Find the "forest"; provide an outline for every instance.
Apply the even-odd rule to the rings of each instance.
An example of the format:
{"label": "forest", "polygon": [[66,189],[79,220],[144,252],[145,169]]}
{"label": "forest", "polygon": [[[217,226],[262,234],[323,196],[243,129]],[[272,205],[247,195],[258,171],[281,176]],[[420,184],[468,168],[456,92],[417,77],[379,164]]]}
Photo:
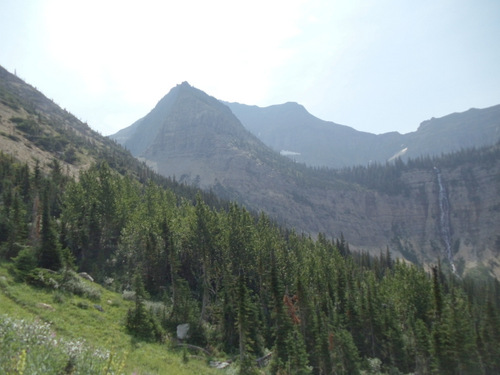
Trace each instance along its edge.
{"label": "forest", "polygon": [[[382,249],[377,256],[351,251],[346,238],[311,237],[277,225],[264,214],[254,214],[238,204],[221,202],[209,194],[200,192],[174,184],[176,192],[155,178],[139,178],[126,172],[119,173],[105,162],[95,164],[75,179],[67,177],[55,159],[46,173],[38,164],[33,169],[0,152],[0,257],[10,264],[19,281],[47,289],[64,283],[69,271],[86,272],[106,288],[131,296],[135,302],[123,320],[128,332],[139,340],[164,342],[175,338],[178,324],[189,323],[189,331],[185,343],[234,360],[241,374],[500,374],[500,283],[492,278],[455,277],[437,258],[435,265],[427,269],[392,258],[389,249]],[[359,180],[371,170],[357,171]]]}

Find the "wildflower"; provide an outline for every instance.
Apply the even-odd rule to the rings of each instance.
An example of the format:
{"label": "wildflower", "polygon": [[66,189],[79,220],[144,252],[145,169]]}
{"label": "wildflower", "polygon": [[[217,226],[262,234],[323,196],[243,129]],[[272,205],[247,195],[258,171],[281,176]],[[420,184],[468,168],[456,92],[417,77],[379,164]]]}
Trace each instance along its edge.
{"label": "wildflower", "polygon": [[27,356],[26,349],[22,349],[21,354],[20,352],[19,358],[16,365],[16,372],[17,374],[22,375],[23,374],[26,367],[26,358]]}

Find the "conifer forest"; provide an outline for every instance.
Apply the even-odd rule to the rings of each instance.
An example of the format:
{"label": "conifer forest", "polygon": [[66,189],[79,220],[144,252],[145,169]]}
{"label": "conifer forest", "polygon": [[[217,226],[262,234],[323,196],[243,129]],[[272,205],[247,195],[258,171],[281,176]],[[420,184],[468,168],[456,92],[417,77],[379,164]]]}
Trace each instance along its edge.
{"label": "conifer forest", "polygon": [[19,163],[10,156],[0,154],[0,258],[11,265],[18,279],[40,288],[51,289],[51,279],[64,278],[69,269],[88,273],[97,282],[114,291],[134,295],[134,303],[123,320],[127,332],[138,340],[160,342],[175,338],[178,325],[189,324],[189,333],[184,343],[237,361],[240,374],[500,374],[500,284],[495,278],[459,277],[438,261],[432,266],[424,267],[393,259],[388,249],[382,249],[377,256],[349,250],[348,238],[328,238],[321,234],[314,238],[279,226],[263,214],[256,214],[235,203],[220,201],[212,194],[185,187],[165,178],[119,173],[104,162],[95,164],[74,179],[67,176],[55,160],[48,170]]}

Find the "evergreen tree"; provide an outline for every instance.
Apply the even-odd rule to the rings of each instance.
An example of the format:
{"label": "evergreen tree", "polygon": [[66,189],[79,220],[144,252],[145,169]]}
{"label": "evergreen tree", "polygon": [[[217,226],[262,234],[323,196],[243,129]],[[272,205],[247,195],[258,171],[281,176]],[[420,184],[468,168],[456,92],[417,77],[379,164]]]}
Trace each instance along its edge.
{"label": "evergreen tree", "polygon": [[478,349],[479,349],[483,365],[486,374],[495,374],[500,373],[500,313],[494,301],[494,295],[490,294],[487,299],[486,305],[481,320],[478,338]]}
{"label": "evergreen tree", "polygon": [[144,303],[146,298],[146,293],[143,282],[141,272],[137,271],[134,278],[135,307],[128,310],[126,322],[126,326],[129,331],[140,339],[156,341],[162,341],[163,331],[159,324],[152,314],[147,310]]}
{"label": "evergreen tree", "polygon": [[4,202],[10,202],[4,208],[3,217],[0,221],[0,229],[3,233],[0,233],[0,243],[5,240],[5,244],[0,248],[1,250],[0,255],[7,259],[10,259],[16,256],[23,247],[27,239],[27,232],[26,211],[22,200],[17,191],[12,192],[10,189],[3,197],[8,196],[7,200],[4,197]]}
{"label": "evergreen tree", "polygon": [[278,277],[278,268],[274,254],[272,257],[271,280],[271,289],[273,298],[274,310],[273,308],[275,342],[273,350],[273,355],[271,369],[272,373],[278,373],[283,372],[293,374],[308,374],[310,371],[308,365],[308,359],[304,339],[300,331],[300,321],[297,316],[293,298],[289,298],[284,292]]}
{"label": "evergreen tree", "polygon": [[50,209],[48,201],[47,191],[43,193],[42,208],[41,235],[41,240],[38,252],[38,265],[43,268],[59,271],[62,265],[62,258],[61,247],[59,242],[57,233],[50,215]]}
{"label": "evergreen tree", "polygon": [[237,323],[239,340],[239,350],[240,374],[248,374],[255,373],[255,364],[253,360],[254,356],[252,354],[255,352],[254,347],[257,343],[250,336],[251,327],[256,324],[255,317],[255,311],[252,306],[252,304],[247,287],[246,287],[243,274],[241,273],[238,278],[237,303]]}
{"label": "evergreen tree", "polygon": [[431,346],[428,328],[426,326],[424,322],[420,319],[418,319],[415,324],[415,372],[419,374],[425,375],[430,374],[430,366]]}

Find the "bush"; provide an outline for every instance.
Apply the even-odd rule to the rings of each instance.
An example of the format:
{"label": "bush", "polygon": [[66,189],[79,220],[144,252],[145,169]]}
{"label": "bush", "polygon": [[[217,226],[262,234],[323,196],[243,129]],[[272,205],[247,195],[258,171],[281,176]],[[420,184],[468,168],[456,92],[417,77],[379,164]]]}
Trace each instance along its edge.
{"label": "bush", "polygon": [[56,303],[61,304],[65,302],[66,298],[64,294],[60,291],[56,291],[53,295],[53,301]]}
{"label": "bush", "polygon": [[80,296],[85,297],[93,301],[100,301],[101,297],[101,293],[100,290],[94,287],[80,278],[74,271],[67,271],[63,274],[65,279],[62,286],[62,289],[70,293]]}
{"label": "bush", "polygon": [[20,250],[19,254],[13,259],[15,272],[17,277],[22,280],[26,280],[33,270],[36,268],[37,262],[36,256],[31,248],[25,248]]}
{"label": "bush", "polygon": [[43,288],[47,288],[57,290],[60,286],[63,281],[62,275],[54,271],[42,268],[35,268],[27,275],[26,280],[27,283],[37,287]]}
{"label": "bush", "polygon": [[32,119],[25,119],[18,117],[13,117],[9,120],[13,123],[16,124],[16,128],[21,131],[27,134],[32,135],[36,135],[40,133],[41,129],[39,125]]}
{"label": "bush", "polygon": [[129,309],[127,313],[126,326],[130,333],[141,339],[148,341],[155,341],[159,342],[163,341],[164,334],[165,334],[163,329],[158,321],[150,311],[146,310],[143,304],[140,303],[134,308]]}
{"label": "bush", "polygon": [[100,301],[101,297],[101,291],[84,281],[73,271],[65,270],[61,272],[57,272],[43,268],[30,268],[33,264],[29,254],[30,253],[24,254],[21,254],[15,259],[22,257],[15,263],[16,273],[19,274],[29,284],[38,287],[59,290],[83,297],[87,298],[93,301]]}
{"label": "bush", "polygon": [[120,307],[122,304],[120,300],[118,299],[111,299],[113,300],[108,300],[108,304],[113,307]]}
{"label": "bush", "polygon": [[78,302],[77,302],[76,306],[82,309],[86,309],[85,310],[89,309],[89,305],[87,303],[80,301]]}
{"label": "bush", "polygon": [[136,295],[134,291],[126,290],[125,289],[122,293],[122,296],[123,300],[130,301],[135,301]]}

